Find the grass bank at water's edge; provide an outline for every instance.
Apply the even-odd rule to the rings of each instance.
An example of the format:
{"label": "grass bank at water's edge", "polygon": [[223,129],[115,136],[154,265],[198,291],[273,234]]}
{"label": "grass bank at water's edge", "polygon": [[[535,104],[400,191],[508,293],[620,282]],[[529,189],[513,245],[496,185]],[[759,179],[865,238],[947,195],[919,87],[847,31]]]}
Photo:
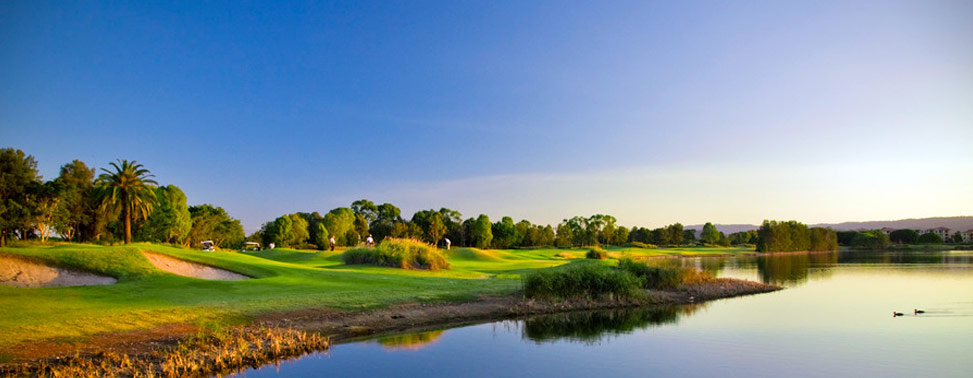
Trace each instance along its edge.
{"label": "grass bank at water's edge", "polygon": [[[148,244],[109,247],[73,244],[65,245],[0,248],[0,253],[25,256],[35,261],[117,277],[117,285],[31,289],[0,286],[0,308],[5,308],[5,316],[0,318],[0,354],[7,354],[15,345],[40,341],[79,342],[98,334],[142,330],[173,323],[241,325],[264,313],[316,308],[359,310],[386,307],[396,303],[417,302],[426,303],[472,299],[482,295],[505,295],[518,291],[522,273],[563,265],[584,256],[586,249],[481,250],[470,248],[455,248],[446,252],[451,269],[436,271],[412,270],[360,265],[344,265],[339,252],[278,249],[253,252],[207,252]],[[149,250],[238,272],[254,278],[240,281],[210,281],[173,275],[157,269],[140,253]],[[746,250],[717,248],[641,249],[635,248],[607,249],[613,256],[642,257],[665,255],[750,253]]]}

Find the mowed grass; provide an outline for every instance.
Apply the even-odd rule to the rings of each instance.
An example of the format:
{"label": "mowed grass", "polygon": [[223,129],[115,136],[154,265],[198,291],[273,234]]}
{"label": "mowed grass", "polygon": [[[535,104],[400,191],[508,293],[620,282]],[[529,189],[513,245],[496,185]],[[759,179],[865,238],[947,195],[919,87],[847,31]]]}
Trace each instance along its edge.
{"label": "mowed grass", "polygon": [[[470,248],[455,248],[445,253],[452,268],[438,271],[412,270],[362,265],[345,265],[340,252],[280,249],[241,253],[229,251],[207,252],[147,244],[109,247],[77,244],[0,248],[0,254],[21,255],[40,262],[117,277],[117,285],[28,289],[0,285],[0,353],[20,343],[45,340],[74,342],[99,333],[141,330],[174,323],[215,324],[241,324],[264,313],[312,308],[355,310],[383,307],[396,303],[453,301],[471,299],[481,295],[511,294],[520,290],[522,273],[563,265],[583,258],[587,249],[485,250]],[[238,272],[254,278],[240,281],[211,281],[179,276],[156,269],[141,253],[143,249]],[[697,255],[751,252],[747,249],[719,248],[688,248],[658,249],[608,248],[612,257],[639,257],[670,254]]]}

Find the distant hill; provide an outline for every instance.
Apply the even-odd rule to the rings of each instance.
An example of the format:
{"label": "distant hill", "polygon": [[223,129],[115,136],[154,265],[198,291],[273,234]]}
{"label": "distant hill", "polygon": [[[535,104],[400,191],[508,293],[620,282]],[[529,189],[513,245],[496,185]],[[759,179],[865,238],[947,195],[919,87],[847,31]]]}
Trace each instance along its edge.
{"label": "distant hill", "polygon": [[[759,229],[759,225],[743,224],[715,224],[717,230],[727,235],[738,232],[753,230]],[[703,225],[690,225],[688,226],[684,226],[684,230],[692,229],[696,230],[697,237],[701,232]]]}
{"label": "distant hill", "polygon": [[[973,230],[973,216],[958,216],[954,217],[939,217],[897,220],[850,222],[836,223],[830,224],[826,223],[809,225],[809,227],[829,227],[839,231],[865,229],[880,229],[886,227],[897,229],[927,229],[939,227],[945,227],[955,231],[960,231]],[[740,224],[715,224],[717,230],[728,235],[732,233],[758,229],[760,225]],[[683,228],[697,230],[697,236],[701,232],[703,225],[690,225]]]}
{"label": "distant hill", "polygon": [[927,229],[939,227],[945,227],[955,231],[964,231],[973,229],[973,216],[959,216],[955,217],[940,217],[883,221],[846,222],[834,224],[819,224],[811,225],[811,227],[830,227],[836,230],[880,229],[886,227],[897,229]]}

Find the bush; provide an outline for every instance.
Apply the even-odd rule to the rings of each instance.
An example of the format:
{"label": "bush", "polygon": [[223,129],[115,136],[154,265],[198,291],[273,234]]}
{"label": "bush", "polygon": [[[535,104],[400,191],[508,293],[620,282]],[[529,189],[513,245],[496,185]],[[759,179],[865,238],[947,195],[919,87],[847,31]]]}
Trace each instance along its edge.
{"label": "bush", "polygon": [[917,240],[918,244],[943,244],[944,242],[942,238],[938,235],[934,233],[931,232],[920,235]]}
{"label": "bush", "polygon": [[523,276],[523,284],[525,296],[531,298],[563,299],[580,298],[590,299],[603,297],[616,298],[636,298],[642,295],[639,289],[642,281],[630,273],[599,264],[588,263],[586,264],[575,264],[566,268],[558,268],[546,269],[528,273]]}
{"label": "bush", "polygon": [[586,259],[593,259],[604,260],[609,257],[608,252],[598,247],[591,247],[586,254]]}
{"label": "bush", "polygon": [[414,240],[388,238],[373,248],[356,248],[347,250],[341,255],[345,264],[363,264],[393,267],[405,269],[426,269],[430,270],[449,269],[449,264],[443,254],[438,249]]}
{"label": "bush", "polygon": [[627,243],[622,246],[624,247],[635,248],[652,249],[656,249],[659,247],[653,244],[652,244],[635,241],[633,242]]}
{"label": "bush", "polygon": [[623,271],[629,272],[640,279],[642,283],[642,287],[649,289],[667,289],[674,288],[682,284],[698,283],[711,278],[708,274],[697,269],[678,266],[665,267],[651,266],[641,262],[637,262],[629,259],[624,259],[619,262],[618,268]]}

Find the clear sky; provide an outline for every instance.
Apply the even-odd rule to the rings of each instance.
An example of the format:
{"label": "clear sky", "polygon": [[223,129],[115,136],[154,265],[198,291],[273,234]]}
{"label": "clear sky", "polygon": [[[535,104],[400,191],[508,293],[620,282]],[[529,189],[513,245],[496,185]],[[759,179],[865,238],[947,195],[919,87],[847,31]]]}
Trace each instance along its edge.
{"label": "clear sky", "polygon": [[33,154],[45,179],[55,178],[60,166],[76,158],[98,168],[117,158],[137,160],[153,172],[160,183],[180,186],[193,204],[210,203],[224,207],[251,232],[282,213],[327,210],[364,198],[398,205],[407,217],[419,209],[450,207],[469,217],[481,213],[552,224],[572,215],[614,214],[622,225],[658,226],[675,222],[759,223],[762,219],[796,219],[810,223],[973,214],[973,2],[967,1],[615,1],[271,2],[82,2],[0,1],[0,144]]}

